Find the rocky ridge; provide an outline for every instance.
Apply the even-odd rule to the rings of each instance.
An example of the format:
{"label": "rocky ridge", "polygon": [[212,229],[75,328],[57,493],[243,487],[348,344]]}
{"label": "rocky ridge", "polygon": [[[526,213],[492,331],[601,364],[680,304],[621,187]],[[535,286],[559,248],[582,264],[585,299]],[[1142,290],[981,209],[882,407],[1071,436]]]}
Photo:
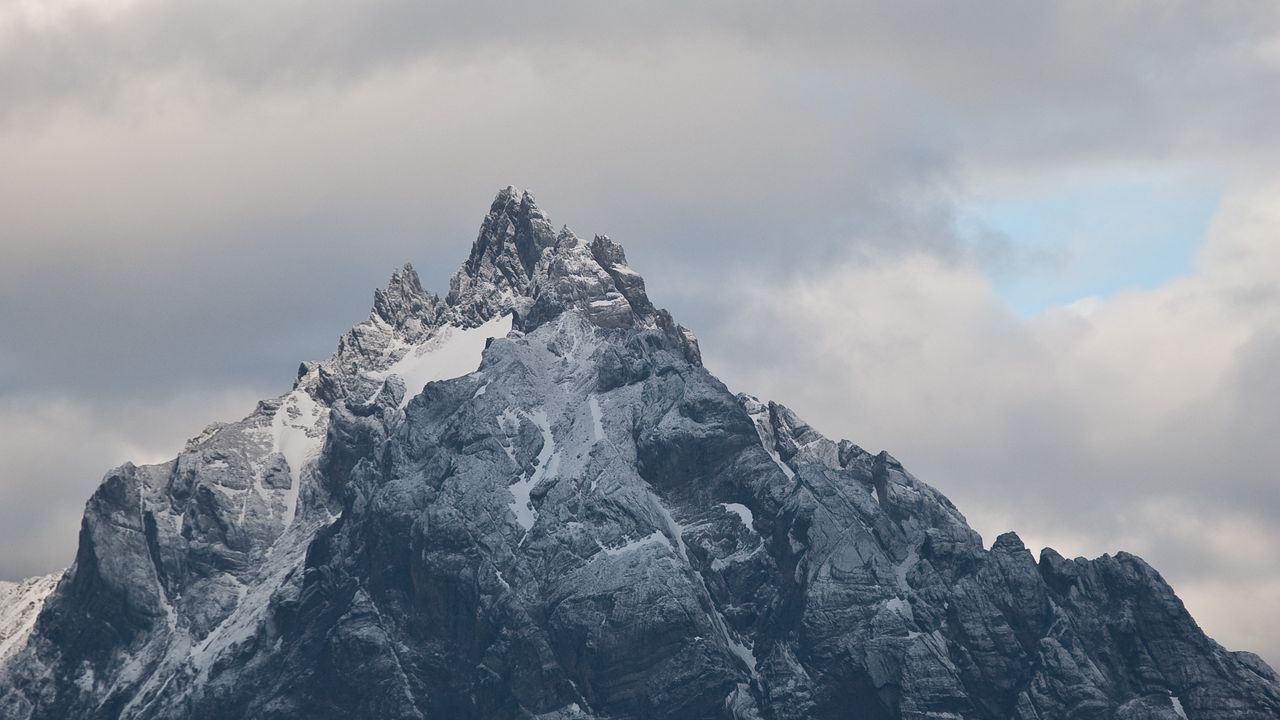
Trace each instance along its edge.
{"label": "rocky ridge", "polygon": [[556,231],[529,194],[509,187],[497,196],[445,299],[426,291],[409,265],[376,293],[371,316],[344,335],[330,359],[301,365],[291,392],[264,402],[240,422],[210,426],[169,463],[113,469],[87,504],[76,561],[65,573],[27,586],[24,607],[7,653],[0,653],[0,718],[836,718],[1199,719],[1280,717],[1280,681],[1256,655],[1226,651],[1204,635],[1158,573],[1132,554],[1069,560],[1046,548],[1037,560],[1011,532],[987,548],[952,503],[889,456],[823,437],[783,406],[732,393],[703,367],[695,337],[653,304],[617,242]]}

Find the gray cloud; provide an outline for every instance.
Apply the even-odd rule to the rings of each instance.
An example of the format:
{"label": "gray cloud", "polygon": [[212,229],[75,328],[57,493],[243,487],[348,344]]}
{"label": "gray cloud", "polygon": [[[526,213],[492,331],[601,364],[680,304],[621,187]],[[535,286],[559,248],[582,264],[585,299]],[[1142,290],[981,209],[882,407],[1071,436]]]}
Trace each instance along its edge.
{"label": "gray cloud", "polygon": [[[495,58],[515,58],[546,73],[576,57],[608,62],[627,57],[652,61],[691,48],[767,61],[761,75],[792,101],[817,98],[837,112],[860,118],[876,105],[913,106],[912,130],[937,136],[941,144],[959,139],[999,155],[1031,146],[1042,160],[1050,137],[1060,160],[1084,152],[1097,162],[1112,145],[1166,152],[1173,143],[1184,149],[1275,136],[1266,114],[1276,100],[1277,51],[1273,43],[1280,15],[1270,3],[1040,4],[997,2],[975,7],[829,2],[782,9],[762,3],[615,3],[549,2],[526,8],[499,2],[375,2],[266,3],[229,9],[224,3],[121,2],[113,13],[73,1],[55,23],[12,20],[0,27],[0,82],[11,118],[37,107],[69,104],[107,112],[144,98],[158,80],[262,94],[347,85],[378,73],[425,60],[454,70],[492,63]],[[1099,128],[1106,128],[1110,143],[1100,143]],[[640,94],[651,98],[657,87],[643,87]]]}
{"label": "gray cloud", "polygon": [[1271,3],[961,5],[696,3],[261,3],[59,2],[0,9],[0,450],[0,576],[15,577],[69,562],[82,501],[105,469],[123,460],[168,456],[207,421],[236,416],[252,397],[285,389],[299,360],[326,356],[391,268],[411,259],[438,290],[461,258],[493,190],[509,182],[531,187],[555,219],[621,239],[657,297],[702,335],[709,359],[733,384],[792,404],[829,432],[892,451],[956,499],[986,533],[1014,526],[1036,540],[1086,554],[1127,547],[1151,556],[1215,633],[1232,642],[1273,612],[1280,573],[1276,557],[1275,448],[1276,264],[1257,255],[1277,226],[1269,194],[1224,210],[1196,276],[1108,300],[1090,316],[1061,309],[1027,324],[1009,314],[990,290],[992,273],[1049,272],[1069,248],[1033,249],[995,231],[956,229],[971,200],[1040,192],[1114,173],[1182,173],[1227,185],[1236,198],[1274,178],[1280,95],[1280,14]]}

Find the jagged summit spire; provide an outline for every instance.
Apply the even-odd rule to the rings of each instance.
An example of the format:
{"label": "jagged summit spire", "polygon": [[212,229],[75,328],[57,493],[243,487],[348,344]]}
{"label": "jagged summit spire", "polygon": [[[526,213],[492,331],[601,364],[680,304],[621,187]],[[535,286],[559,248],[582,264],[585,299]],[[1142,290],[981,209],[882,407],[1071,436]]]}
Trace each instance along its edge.
{"label": "jagged summit spire", "polygon": [[629,267],[622,246],[605,235],[597,235],[590,242],[578,237],[566,226],[556,233],[548,215],[538,207],[531,193],[511,186],[498,191],[467,259],[453,276],[441,320],[472,328],[509,311],[516,315],[515,328],[527,331],[573,307],[599,327],[613,328],[638,324],[661,329],[673,337],[693,363],[701,362],[695,337],[686,329],[676,324],[667,312],[655,308],[648,298],[642,277]]}
{"label": "jagged summit spire", "polygon": [[578,237],[566,226],[557,232],[530,192],[509,186],[497,192],[468,256],[452,277],[450,292],[444,300],[424,289],[411,263],[395,271],[385,288],[375,291],[374,306],[368,320],[352,328],[341,340],[335,357],[328,363],[325,373],[343,375],[348,384],[358,382],[361,369],[384,368],[408,347],[424,342],[442,327],[474,328],[511,313],[513,328],[525,332],[572,309],[599,328],[645,327],[659,329],[672,338],[692,363],[701,363],[696,338],[648,300],[643,278],[629,267],[623,247],[603,234],[588,241]]}
{"label": "jagged summit spire", "polygon": [[531,193],[508,186],[497,194],[474,242],[469,256],[453,277],[446,303],[461,317],[471,321],[486,319],[510,306],[515,297],[528,295],[532,274],[543,249],[556,245],[557,236],[546,214],[538,208]]}

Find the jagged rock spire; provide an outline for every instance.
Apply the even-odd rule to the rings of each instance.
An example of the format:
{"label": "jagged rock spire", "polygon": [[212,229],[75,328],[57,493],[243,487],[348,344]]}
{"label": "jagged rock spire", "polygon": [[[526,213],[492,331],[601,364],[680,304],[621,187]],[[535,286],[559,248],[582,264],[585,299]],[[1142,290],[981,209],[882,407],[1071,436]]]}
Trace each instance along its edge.
{"label": "jagged rock spire", "polygon": [[437,313],[440,301],[438,297],[423,289],[418,275],[409,262],[394,272],[386,288],[375,290],[373,314],[406,336],[408,340],[412,341],[423,335],[429,328]]}
{"label": "jagged rock spire", "polygon": [[546,214],[538,208],[531,193],[509,186],[499,192],[482,224],[469,256],[452,278],[450,290],[446,301],[459,321],[467,325],[477,325],[509,308],[516,299],[529,294],[532,275],[543,250],[556,244],[557,236]]}
{"label": "jagged rock spire", "polygon": [[573,307],[594,324],[605,329],[637,325],[660,329],[673,339],[692,363],[701,363],[695,336],[648,300],[643,278],[628,266],[623,247],[603,234],[588,242],[575,235],[567,226],[556,233],[547,214],[538,207],[531,193],[509,186],[497,193],[469,255],[453,277],[439,322],[472,328],[508,311],[516,313],[515,327],[525,332]]}
{"label": "jagged rock spire", "polygon": [[303,363],[299,370],[298,383],[314,370],[319,373],[318,396],[327,401],[333,401],[345,394],[349,388],[359,383],[362,372],[385,367],[408,347],[426,340],[437,327],[443,305],[438,297],[422,287],[419,276],[409,262],[394,271],[385,288],[375,290],[373,307],[367,319],[354,326],[340,338],[337,351],[324,363]]}

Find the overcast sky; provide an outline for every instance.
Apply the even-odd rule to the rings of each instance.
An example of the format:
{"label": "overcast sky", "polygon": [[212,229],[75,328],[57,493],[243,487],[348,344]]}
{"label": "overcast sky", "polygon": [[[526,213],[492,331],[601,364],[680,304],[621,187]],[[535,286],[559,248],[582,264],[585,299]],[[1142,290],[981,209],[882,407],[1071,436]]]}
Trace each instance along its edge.
{"label": "overcast sky", "polygon": [[531,189],[554,222],[619,239],[659,302],[699,334],[708,366],[732,387],[788,404],[825,433],[891,452],[953,499],[987,540],[1015,528],[1030,545],[1088,557],[1127,548],[1161,570],[1208,632],[1233,649],[1253,649],[1280,663],[1280,219],[1280,7],[1272,2],[858,4],[664,3],[183,2],[0,0],[0,579],[47,572],[71,562],[82,505],[106,470],[122,461],[163,461],[210,421],[233,419],[288,388],[299,360],[326,357],[343,331],[367,313],[373,289],[407,259],[437,291],[466,253],[495,190],[509,183]]}

